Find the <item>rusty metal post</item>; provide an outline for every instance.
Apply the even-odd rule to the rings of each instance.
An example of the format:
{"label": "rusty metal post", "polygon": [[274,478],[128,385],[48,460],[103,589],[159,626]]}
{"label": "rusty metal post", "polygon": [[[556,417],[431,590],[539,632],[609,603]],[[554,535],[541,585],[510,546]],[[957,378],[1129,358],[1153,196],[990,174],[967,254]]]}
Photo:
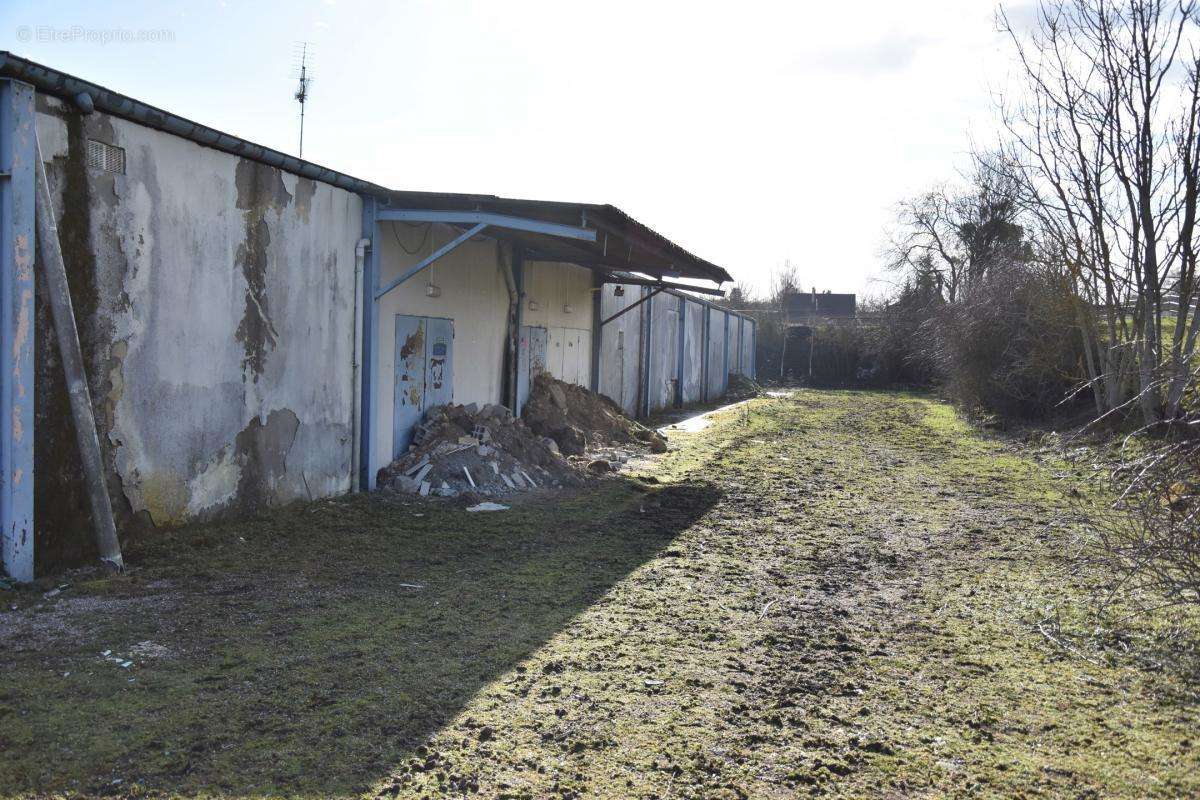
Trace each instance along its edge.
{"label": "rusty metal post", "polygon": [[89,501],[95,538],[101,561],[119,571],[123,569],[123,561],[103,472],[103,465],[92,405],[53,208],[50,188],[39,144],[35,144],[36,151],[37,199],[36,209],[38,253],[63,363],[74,425]]}

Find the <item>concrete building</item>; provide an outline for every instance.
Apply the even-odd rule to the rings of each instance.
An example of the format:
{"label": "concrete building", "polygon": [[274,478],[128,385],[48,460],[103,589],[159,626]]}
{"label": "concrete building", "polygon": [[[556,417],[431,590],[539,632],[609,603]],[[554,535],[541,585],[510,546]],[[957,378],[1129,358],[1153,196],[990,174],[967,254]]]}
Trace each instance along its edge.
{"label": "concrete building", "polygon": [[247,142],[11,54],[0,52],[0,325],[4,333],[0,413],[12,421],[0,437],[4,570],[17,578],[90,555],[89,513],[59,352],[33,248],[37,153],[45,164],[104,462],[104,477],[120,530],[127,534],[191,521],[248,514],[264,507],[372,487],[376,472],[407,446],[411,430],[426,409],[441,402],[503,403],[518,411],[538,370],[603,391],[635,415],[721,396],[732,373],[753,371],[753,322],[701,299],[732,279],[724,269],[698,258],[611,206],[504,199],[492,196],[395,191]]}

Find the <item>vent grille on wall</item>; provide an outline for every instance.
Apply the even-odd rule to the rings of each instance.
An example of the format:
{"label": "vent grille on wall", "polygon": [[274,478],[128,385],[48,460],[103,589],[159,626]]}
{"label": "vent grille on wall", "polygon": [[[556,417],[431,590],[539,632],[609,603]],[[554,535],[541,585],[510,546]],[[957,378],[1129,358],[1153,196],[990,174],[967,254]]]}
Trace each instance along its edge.
{"label": "vent grille on wall", "polygon": [[88,139],[87,144],[87,154],[88,166],[115,174],[125,174],[126,162],[124,149],[107,143]]}

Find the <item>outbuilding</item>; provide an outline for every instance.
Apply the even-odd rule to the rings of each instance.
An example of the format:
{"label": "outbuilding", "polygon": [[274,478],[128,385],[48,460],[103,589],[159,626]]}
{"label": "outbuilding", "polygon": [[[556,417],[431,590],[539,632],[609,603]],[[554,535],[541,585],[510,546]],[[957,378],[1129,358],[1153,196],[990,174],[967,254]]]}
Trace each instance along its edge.
{"label": "outbuilding", "polygon": [[26,59],[0,52],[0,323],[5,341],[0,363],[0,465],[4,571],[17,579],[90,556],[90,508],[60,351],[34,246],[38,164],[44,164],[101,452],[104,484],[120,529],[128,532],[254,512],[263,507],[370,488],[377,471],[405,448],[424,410],[441,403],[503,403],[517,413],[538,370],[602,391],[635,415],[721,396],[732,373],[753,373],[754,322],[713,303],[730,273],[680,247],[611,205],[505,199],[496,196],[395,191],[240,139]]}

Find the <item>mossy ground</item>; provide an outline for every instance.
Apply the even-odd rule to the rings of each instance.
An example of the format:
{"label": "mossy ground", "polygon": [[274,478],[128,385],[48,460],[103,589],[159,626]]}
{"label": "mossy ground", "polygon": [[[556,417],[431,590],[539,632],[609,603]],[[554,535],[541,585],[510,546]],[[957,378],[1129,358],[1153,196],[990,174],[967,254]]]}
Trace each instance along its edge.
{"label": "mossy ground", "polygon": [[[930,398],[884,393],[804,392],[742,405],[703,432],[684,436],[653,472],[659,484],[624,478],[570,495],[528,499],[506,513],[471,515],[451,506],[353,498],[294,507],[245,523],[183,529],[134,555],[138,568],[128,577],[91,581],[44,602],[24,595],[0,620],[6,648],[0,673],[0,787],[4,795],[397,796],[611,797],[980,796],[1182,797],[1200,794],[1200,709],[1185,676],[1128,658],[1063,650],[1036,627],[1049,610],[1084,606],[1088,581],[1067,568],[1074,524],[1062,497],[1076,482],[1072,470],[1010,443],[983,438]],[[124,655],[145,640],[168,649],[124,668],[99,656],[104,649]]]}

